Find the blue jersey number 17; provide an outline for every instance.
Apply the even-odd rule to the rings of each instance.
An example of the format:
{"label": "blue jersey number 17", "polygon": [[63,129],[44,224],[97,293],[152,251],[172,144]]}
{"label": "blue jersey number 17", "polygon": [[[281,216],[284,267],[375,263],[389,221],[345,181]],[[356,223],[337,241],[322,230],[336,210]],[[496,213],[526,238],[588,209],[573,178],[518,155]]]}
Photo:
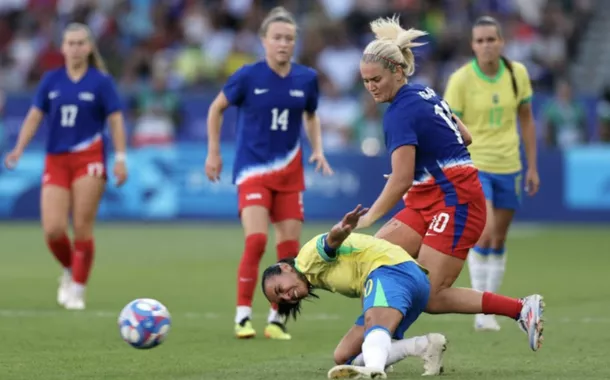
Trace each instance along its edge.
{"label": "blue jersey number 17", "polygon": [[60,123],[62,127],[74,127],[76,119],[78,112],[78,107],[75,105],[64,105],[60,107],[61,117]]}

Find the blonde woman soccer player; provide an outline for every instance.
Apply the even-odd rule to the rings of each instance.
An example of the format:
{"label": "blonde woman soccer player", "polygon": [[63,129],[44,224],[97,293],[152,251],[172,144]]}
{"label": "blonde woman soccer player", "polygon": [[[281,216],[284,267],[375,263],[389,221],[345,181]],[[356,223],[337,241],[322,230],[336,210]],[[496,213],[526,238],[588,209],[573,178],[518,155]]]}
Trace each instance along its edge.
{"label": "blonde woman soccer player", "polygon": [[465,145],[468,141],[467,129],[451,112],[447,103],[430,88],[409,83],[408,79],[414,72],[415,63],[411,47],[419,45],[412,41],[426,33],[414,29],[404,30],[399,24],[397,18],[374,20],[371,25],[376,38],[365,48],[360,65],[361,73],[365,86],[377,103],[390,102],[383,119],[384,135],[391,162],[392,172],[384,188],[368,212],[359,220],[358,228],[370,226],[391,210],[404,196],[405,207],[375,235],[402,247],[430,271],[431,292],[426,312],[437,314],[451,313],[474,314],[480,313],[502,315],[515,320],[528,337],[530,348],[535,351],[540,347],[543,327],[542,317],[544,304],[540,295],[535,294],[519,299],[467,288],[457,288],[452,286],[460,274],[469,252],[480,238],[485,226],[486,216],[486,202],[476,168]]}
{"label": "blonde woman soccer player", "polygon": [[[479,170],[479,176],[484,190],[487,206],[487,222],[482,235],[468,257],[469,268],[473,289],[485,292],[498,292],[504,275],[506,262],[505,240],[514,214],[521,202],[522,175],[519,137],[517,129],[517,120],[521,127],[527,162],[525,188],[530,197],[538,191],[540,181],[537,169],[537,153],[535,128],[531,105],[532,89],[526,68],[518,62],[510,61],[501,55],[504,44],[501,27],[495,19],[486,16],[476,20],[472,30],[472,47],[476,57],[472,61],[456,71],[449,80],[444,97],[452,109],[468,127],[473,137],[473,143],[468,148],[474,163]],[[475,331],[495,331],[501,329],[493,315],[477,314],[475,318]]]}
{"label": "blonde woman soccer player", "polygon": [[439,375],[442,371],[442,361],[447,342],[443,335],[435,333],[405,339],[403,335],[425,309],[431,291],[426,269],[418,265],[408,253],[399,247],[388,242],[371,236],[351,232],[367,210],[358,205],[327,233],[314,237],[302,247],[296,259],[286,259],[264,270],[262,281],[262,289],[268,300],[279,305],[279,313],[285,316],[291,315],[296,319],[301,307],[301,300],[316,296],[313,289],[322,289],[340,294],[348,298],[362,298],[362,313],[340,342],[334,352],[334,360],[337,365],[327,374],[330,379],[351,378],[386,378],[386,367],[410,355],[423,359],[425,375]]}

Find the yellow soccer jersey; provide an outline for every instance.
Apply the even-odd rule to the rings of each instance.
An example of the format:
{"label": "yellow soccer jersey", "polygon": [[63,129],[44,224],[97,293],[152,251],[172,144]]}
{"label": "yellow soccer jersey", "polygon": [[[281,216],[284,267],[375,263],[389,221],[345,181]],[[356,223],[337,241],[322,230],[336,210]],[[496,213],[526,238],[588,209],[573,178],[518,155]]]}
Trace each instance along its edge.
{"label": "yellow soccer jersey", "polygon": [[329,257],[324,250],[324,241],[326,234],[318,235],[306,243],[301,249],[295,261],[295,268],[305,276],[312,286],[341,294],[348,297],[356,298],[361,296],[367,276],[375,269],[381,266],[390,266],[409,261],[415,261],[408,253],[398,246],[381,239],[368,235],[352,233],[348,237],[337,251],[336,257]]}
{"label": "yellow soccer jersey", "polygon": [[480,69],[478,63],[474,60],[453,73],[449,79],[444,97],[451,108],[462,120],[473,136],[473,142],[468,148],[474,163],[480,170],[498,174],[506,174],[521,171],[521,164],[519,148],[519,138],[517,128],[517,112],[520,105],[531,101],[532,93],[531,83],[525,66],[518,62],[511,61],[517,86],[517,97],[514,92],[510,73],[507,67],[501,62],[499,71],[494,78],[487,77]]}

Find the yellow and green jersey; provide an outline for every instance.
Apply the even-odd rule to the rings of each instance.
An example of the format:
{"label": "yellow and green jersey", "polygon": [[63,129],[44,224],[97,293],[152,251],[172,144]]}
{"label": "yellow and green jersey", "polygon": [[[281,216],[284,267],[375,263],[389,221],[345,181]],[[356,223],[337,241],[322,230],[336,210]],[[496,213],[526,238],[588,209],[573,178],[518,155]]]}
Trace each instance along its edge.
{"label": "yellow and green jersey", "polygon": [[373,236],[356,233],[351,233],[336,252],[335,257],[329,257],[324,250],[324,241],[326,234],[319,235],[313,238],[302,247],[295,261],[295,268],[304,275],[312,286],[341,294],[345,296],[354,298],[361,297],[367,278],[371,272],[381,266],[391,266],[410,261],[416,261],[404,250],[398,246]]}
{"label": "yellow and green jersey", "polygon": [[511,74],[502,60],[498,72],[493,78],[484,75],[475,59],[468,64],[464,65],[450,76],[444,97],[455,114],[460,117],[469,130],[473,137],[473,142],[468,148],[475,165],[482,171],[499,174],[514,173],[520,171],[522,167],[520,158],[519,143],[519,137],[517,129],[517,116],[519,106],[531,101],[532,93],[531,83],[527,70],[523,64],[511,60],[513,73],[517,86],[517,95],[514,91],[511,78]]}

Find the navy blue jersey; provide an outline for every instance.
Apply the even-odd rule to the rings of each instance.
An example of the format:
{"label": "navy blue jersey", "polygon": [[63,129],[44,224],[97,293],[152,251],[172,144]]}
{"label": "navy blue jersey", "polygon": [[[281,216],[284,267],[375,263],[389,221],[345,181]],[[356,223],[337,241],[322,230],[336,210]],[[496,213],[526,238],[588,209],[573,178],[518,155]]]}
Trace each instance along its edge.
{"label": "navy blue jersey", "polygon": [[46,72],[37,89],[32,104],[43,112],[49,125],[49,134],[47,142],[47,153],[64,153],[80,151],[84,150],[103,138],[107,119],[109,115],[121,109],[120,100],[112,78],[94,68],[90,68],[80,80],[75,82],[67,76],[66,67]]}
{"label": "navy blue jersey", "polygon": [[430,88],[413,84],[407,84],[400,89],[385,114],[383,121],[386,145],[390,154],[396,149],[405,145],[412,145],[416,147],[414,182],[406,202],[414,207],[423,207],[444,198],[446,205],[454,205],[471,198],[470,195],[479,196],[472,191],[478,186],[474,181],[475,188],[470,188],[477,173],[452,114],[447,103]]}
{"label": "navy blue jersey", "polygon": [[[244,66],[231,76],[223,88],[223,92],[230,104],[238,106],[237,127],[237,151],[233,169],[233,180],[237,185],[264,180],[268,185],[271,177],[278,178],[279,187],[294,187],[296,191],[304,188],[302,156],[300,142],[304,112],[315,113],[318,103],[318,85],[317,74],[313,69],[292,62],[290,73],[286,77],[282,77],[269,68],[265,60]],[[293,176],[294,181],[286,181],[286,176]]]}

